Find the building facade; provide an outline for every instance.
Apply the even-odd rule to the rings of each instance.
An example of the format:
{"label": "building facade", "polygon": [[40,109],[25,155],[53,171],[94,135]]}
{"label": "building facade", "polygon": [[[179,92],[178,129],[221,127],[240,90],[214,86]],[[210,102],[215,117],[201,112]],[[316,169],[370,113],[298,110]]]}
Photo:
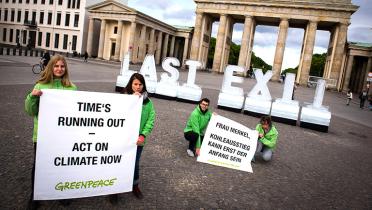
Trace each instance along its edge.
{"label": "building facade", "polygon": [[105,1],[91,6],[87,8],[89,14],[89,19],[87,43],[87,50],[88,54],[100,59],[121,61],[126,53],[131,52],[131,63],[141,63],[147,54],[154,54],[156,64],[161,63],[161,60],[169,56],[178,58],[183,63],[188,58],[191,35],[192,28],[186,27],[175,27],[162,22],[116,1]]}
{"label": "building facade", "polygon": [[346,92],[349,88],[352,92],[357,93],[361,92],[363,88],[367,88],[367,83],[368,73],[372,72],[372,43],[365,43],[349,42],[346,46],[344,62],[341,76],[342,90]]}
{"label": "building facade", "polygon": [[272,80],[277,81],[279,79],[281,71],[288,30],[291,27],[304,29],[304,34],[299,66],[296,79],[296,83],[307,85],[315,41],[316,30],[325,30],[330,31],[331,37],[328,49],[328,57],[323,77],[330,81],[335,81],[334,88],[340,88],[341,84],[341,71],[348,26],[350,23],[350,16],[359,8],[352,4],[350,0],[330,0],[328,1],[316,0],[218,0],[194,0],[197,5],[195,26],[191,49],[191,59],[205,61],[208,50],[208,41],[211,34],[211,25],[215,22],[219,22],[217,37],[212,70],[218,72],[223,72],[228,62],[229,52],[234,23],[243,23],[244,27],[241,42],[241,46],[238,64],[248,70],[250,65],[256,25],[279,26],[275,55],[273,59],[273,75]]}
{"label": "building facade", "polygon": [[8,45],[13,45],[34,48],[45,49],[55,51],[70,53],[76,52],[83,53],[86,48],[85,42],[87,35],[87,26],[88,20],[86,10],[87,0],[0,0],[1,7],[0,10],[0,43]]}

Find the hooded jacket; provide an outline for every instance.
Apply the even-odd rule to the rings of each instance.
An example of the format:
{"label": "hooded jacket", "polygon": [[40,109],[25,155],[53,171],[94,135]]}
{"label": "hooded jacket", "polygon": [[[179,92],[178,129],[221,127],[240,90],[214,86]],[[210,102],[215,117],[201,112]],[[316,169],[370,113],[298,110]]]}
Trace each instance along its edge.
{"label": "hooded jacket", "polygon": [[[30,91],[26,97],[25,102],[25,110],[27,114],[34,117],[33,141],[34,142],[36,143],[37,141],[38,120],[39,102],[40,96],[33,96]],[[73,83],[71,86],[67,87],[63,86],[61,79],[54,79],[52,83],[45,84],[39,83],[37,83],[34,87],[34,89],[40,90],[45,89],[53,89],[72,90],[77,90],[77,88]]]}
{"label": "hooded jacket", "polygon": [[274,150],[276,146],[278,136],[278,132],[275,127],[276,126],[272,125],[271,126],[270,130],[266,133],[264,133],[264,129],[263,129],[261,124],[257,124],[256,129],[257,130],[259,134],[264,134],[264,136],[263,137],[258,139],[263,144],[269,148],[269,149]]}
{"label": "hooded jacket", "polygon": [[140,124],[139,135],[141,135],[145,137],[145,143],[143,144],[146,144],[146,138],[151,132],[153,128],[156,114],[155,109],[152,102],[148,97],[146,100],[144,100],[142,108]]}
{"label": "hooded jacket", "polygon": [[201,141],[200,136],[203,136],[206,128],[210,120],[212,114],[209,110],[209,108],[204,114],[201,110],[199,105],[197,105],[197,106],[190,115],[187,122],[186,127],[184,130],[185,133],[191,131],[198,134],[198,139],[196,143],[196,148],[200,148],[201,146]]}

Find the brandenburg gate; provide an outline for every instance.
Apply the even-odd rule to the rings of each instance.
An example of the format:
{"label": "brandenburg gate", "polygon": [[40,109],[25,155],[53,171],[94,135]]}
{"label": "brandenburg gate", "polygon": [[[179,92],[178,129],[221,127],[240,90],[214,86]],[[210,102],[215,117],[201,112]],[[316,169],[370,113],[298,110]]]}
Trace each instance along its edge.
{"label": "brandenburg gate", "polygon": [[233,27],[234,23],[244,23],[244,27],[241,42],[241,46],[238,65],[243,67],[247,70],[250,64],[256,25],[279,26],[275,55],[273,62],[273,75],[272,80],[277,81],[280,76],[287,37],[289,27],[304,29],[304,34],[299,65],[296,78],[296,82],[302,85],[307,85],[313,52],[316,34],[316,30],[324,30],[329,31],[331,35],[328,47],[326,65],[325,65],[323,78],[336,81],[335,87],[339,89],[341,85],[341,69],[343,68],[345,56],[345,45],[347,41],[347,32],[351,16],[358,8],[358,6],[353,5],[350,0],[212,0],[193,0],[197,3],[195,26],[191,46],[190,59],[198,60],[205,64],[207,60],[209,45],[213,22],[219,21],[217,37],[212,69],[216,72],[223,72],[227,64],[232,37]]}

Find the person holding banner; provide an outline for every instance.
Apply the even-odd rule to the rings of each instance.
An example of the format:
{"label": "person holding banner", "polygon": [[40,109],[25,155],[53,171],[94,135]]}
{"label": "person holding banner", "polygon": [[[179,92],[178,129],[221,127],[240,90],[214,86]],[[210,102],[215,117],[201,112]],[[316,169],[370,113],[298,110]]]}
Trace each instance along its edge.
{"label": "person holding banner", "polygon": [[[70,81],[69,77],[69,73],[66,60],[62,55],[55,55],[49,62],[42,74],[40,79],[36,83],[32,91],[26,96],[25,103],[25,109],[26,113],[34,118],[33,140],[34,158],[36,154],[37,141],[38,121],[39,100],[42,93],[42,89],[52,89],[73,90],[77,90],[77,87]],[[35,209],[38,207],[39,203],[33,200],[34,185],[35,163],[35,157],[34,162],[32,170],[32,189],[31,196],[29,204],[29,209]],[[68,202],[63,199],[62,204],[66,205]]]}
{"label": "person holding banner", "polygon": [[272,158],[274,148],[275,149],[277,141],[278,136],[278,132],[275,127],[272,123],[271,118],[270,116],[263,116],[261,119],[259,124],[257,124],[256,129],[258,132],[258,136],[257,147],[255,155],[252,160],[252,162],[255,162],[255,157],[258,156],[262,157],[262,159],[266,161],[270,161]]}
{"label": "person holding banner", "polygon": [[[138,199],[142,199],[143,195],[139,188],[139,164],[144,145],[146,144],[146,138],[151,132],[153,128],[156,114],[155,111],[154,106],[151,100],[149,99],[144,77],[138,73],[134,73],[130,78],[128,83],[123,92],[125,94],[131,94],[141,96],[143,97],[143,103],[141,115],[139,134],[137,141],[137,149],[135,167],[134,173],[133,188],[133,193]],[[110,202],[115,205],[118,201],[118,194],[110,195]]]}
{"label": "person holding banner", "polygon": [[201,100],[197,106],[190,115],[186,124],[186,128],[184,130],[184,136],[187,141],[189,141],[189,146],[187,150],[187,154],[191,157],[199,156],[200,154],[200,148],[204,137],[204,133],[211,118],[211,112],[208,108],[210,102],[208,98],[203,98]]}

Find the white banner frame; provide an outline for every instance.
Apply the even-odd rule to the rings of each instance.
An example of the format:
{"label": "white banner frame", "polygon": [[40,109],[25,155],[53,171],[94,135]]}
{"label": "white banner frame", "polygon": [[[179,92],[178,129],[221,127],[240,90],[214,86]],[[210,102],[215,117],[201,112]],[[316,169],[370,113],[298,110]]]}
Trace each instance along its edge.
{"label": "white banner frame", "polygon": [[200,155],[197,159],[197,161],[223,167],[249,172],[253,173],[251,162],[256,150],[258,136],[258,132],[222,116],[213,114],[207,128],[200,151]]}
{"label": "white banner frame", "polygon": [[132,191],[136,150],[136,141],[138,137],[142,104],[142,97],[131,95],[91,92],[45,89],[40,99],[37,149],[36,154],[35,186],[34,191],[34,200],[47,200],[88,197]]}

